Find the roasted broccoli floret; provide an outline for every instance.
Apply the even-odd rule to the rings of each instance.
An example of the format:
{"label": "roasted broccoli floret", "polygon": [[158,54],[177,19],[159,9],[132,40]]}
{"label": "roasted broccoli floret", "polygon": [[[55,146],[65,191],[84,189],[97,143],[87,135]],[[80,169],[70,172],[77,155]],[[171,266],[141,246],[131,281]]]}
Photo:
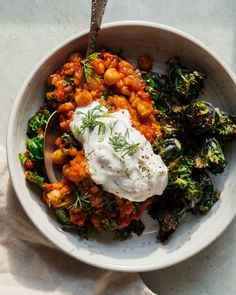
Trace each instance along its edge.
{"label": "roasted broccoli floret", "polygon": [[124,228],[119,230],[115,230],[115,237],[120,240],[124,240],[128,239],[131,235],[133,233],[135,233],[137,235],[141,235],[144,230],[145,227],[142,221],[140,220],[132,220],[128,226]]}
{"label": "roasted broccoli floret", "polygon": [[55,213],[57,220],[61,225],[62,223],[62,228],[65,230],[75,229],[78,227],[70,221],[68,217],[68,214],[65,208],[64,207],[60,207],[55,209]]}
{"label": "roasted broccoli floret", "polygon": [[202,148],[200,155],[197,155],[195,161],[196,168],[205,168],[207,169],[214,174],[221,173],[223,172],[227,164],[225,157],[220,144],[217,139],[213,138],[209,138],[208,140],[207,138]]}
{"label": "roasted broccoli floret", "polygon": [[199,184],[194,178],[194,161],[192,157],[188,156],[182,156],[173,161],[168,165],[169,175],[169,179],[167,189],[173,190],[177,190],[179,194],[184,200],[185,204],[189,206],[193,202],[195,202],[198,198],[199,200],[200,188]]}
{"label": "roasted broccoli floret", "polygon": [[202,196],[198,202],[196,202],[194,209],[193,207],[193,212],[198,212],[201,214],[206,214],[219,199],[220,197],[220,192],[219,192],[215,189],[213,184],[209,176],[206,172],[201,170],[196,177],[198,182],[200,183],[201,190],[202,192]]}
{"label": "roasted broccoli floret", "polygon": [[25,146],[26,144],[26,149],[29,154],[29,155],[32,160],[43,160],[44,158],[44,144],[43,146],[44,136],[40,134],[36,136],[27,140]]}
{"label": "roasted broccoli floret", "polygon": [[177,106],[172,108],[172,114],[176,119],[177,120],[181,121],[184,125],[185,129],[190,130],[190,132],[197,135],[206,133],[207,132],[213,129],[215,122],[215,110],[211,104],[207,102],[203,101],[197,101],[185,106]]}
{"label": "roasted broccoli floret", "polygon": [[159,154],[162,158],[166,165],[167,164],[175,159],[180,155],[181,151],[181,144],[178,139],[174,138],[170,138],[172,139],[159,140],[157,139],[156,138],[152,144],[153,149],[155,153]]}
{"label": "roasted broccoli floret", "polygon": [[34,116],[29,119],[28,124],[27,134],[31,137],[37,135],[46,125],[48,121],[51,114],[48,109],[43,109],[39,111],[34,115]]}
{"label": "roasted broccoli floret", "polygon": [[236,116],[230,115],[225,112],[221,111],[219,108],[215,108],[216,119],[215,120],[215,125],[212,131],[213,135],[217,138],[221,145],[225,145],[230,142],[236,139]]}
{"label": "roasted broccoli floret", "polygon": [[26,171],[25,174],[26,179],[32,183],[36,184],[40,189],[43,189],[43,185],[45,182],[46,181],[44,177],[39,175],[38,172],[34,171]]}
{"label": "roasted broccoli floret", "polygon": [[157,109],[165,111],[169,109],[170,107],[170,100],[172,92],[169,83],[167,75],[163,75],[156,73],[149,72],[151,73],[142,72],[142,77],[146,83],[147,87],[146,86],[146,91],[150,93]]}
{"label": "roasted broccoli floret", "polygon": [[204,80],[206,79],[206,75],[197,71],[192,71],[187,69],[183,67],[179,64],[179,59],[177,58],[171,58],[167,63],[169,66],[169,77],[170,83],[172,90],[174,93],[179,99],[182,105],[183,104],[188,104],[194,99],[196,99],[199,95],[204,85],[203,84]]}
{"label": "roasted broccoli floret", "polygon": [[[165,242],[176,229],[184,218],[187,212],[191,212],[194,214],[198,213],[203,214],[207,213],[218,200],[220,195],[218,191],[215,190],[211,180],[207,173],[203,170],[192,169],[192,165],[186,161],[185,167],[187,163],[186,172],[183,168],[183,162],[181,167],[182,173],[179,173],[188,185],[186,186],[176,186],[170,189],[167,187],[162,196],[158,196],[154,204],[150,207],[148,212],[151,217],[158,220],[160,228],[159,229],[158,238],[162,243]],[[196,184],[192,187],[192,183]]]}
{"label": "roasted broccoli floret", "polygon": [[189,179],[192,173],[193,167],[193,161],[190,157],[184,156],[182,156],[171,162],[168,166],[169,172],[169,179],[168,186],[169,188],[173,188],[182,189],[187,187]]}
{"label": "roasted broccoli floret", "polygon": [[176,117],[175,113],[174,115],[171,109],[169,111],[163,112],[162,111],[156,116],[158,121],[160,124],[160,130],[164,139],[177,138],[179,137],[182,132],[182,123],[174,117]]}
{"label": "roasted broccoli floret", "polygon": [[174,209],[172,212],[168,212],[158,219],[159,225],[160,226],[157,238],[163,243],[167,241],[169,239],[170,235],[172,235],[179,225],[183,220],[186,214],[187,210],[186,208],[176,208],[178,209]]}

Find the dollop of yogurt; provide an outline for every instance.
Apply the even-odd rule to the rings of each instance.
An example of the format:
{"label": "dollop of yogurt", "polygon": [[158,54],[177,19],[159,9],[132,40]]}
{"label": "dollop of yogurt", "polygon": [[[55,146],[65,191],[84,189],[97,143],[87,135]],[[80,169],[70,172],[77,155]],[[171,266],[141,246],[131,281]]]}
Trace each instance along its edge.
{"label": "dollop of yogurt", "polygon": [[108,109],[96,101],[85,107],[78,107],[74,114],[73,120],[69,126],[75,138],[83,144],[83,148],[87,159],[91,178],[97,184],[102,186],[104,190],[111,193],[134,202],[142,202],[154,195],[161,195],[166,187],[168,180],[168,170],[161,157],[153,152],[151,145],[141,133],[132,126],[129,112],[126,109],[111,113],[107,113]]}

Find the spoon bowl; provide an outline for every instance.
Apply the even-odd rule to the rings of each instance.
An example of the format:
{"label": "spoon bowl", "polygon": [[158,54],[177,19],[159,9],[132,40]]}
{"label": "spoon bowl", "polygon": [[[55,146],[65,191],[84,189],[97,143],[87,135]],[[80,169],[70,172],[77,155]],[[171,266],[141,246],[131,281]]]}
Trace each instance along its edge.
{"label": "spoon bowl", "polygon": [[61,170],[57,167],[59,166],[53,164],[52,157],[53,153],[55,150],[55,142],[56,138],[60,136],[61,132],[59,126],[59,114],[57,111],[53,112],[49,119],[45,130],[44,143],[44,161],[47,174],[48,178],[51,184],[52,183],[58,182],[61,180],[62,176]]}

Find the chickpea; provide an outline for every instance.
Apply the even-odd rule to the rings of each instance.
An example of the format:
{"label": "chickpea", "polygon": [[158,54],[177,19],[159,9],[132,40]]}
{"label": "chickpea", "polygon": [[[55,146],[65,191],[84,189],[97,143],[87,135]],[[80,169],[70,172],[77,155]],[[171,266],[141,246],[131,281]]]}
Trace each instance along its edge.
{"label": "chickpea", "polygon": [[125,95],[130,96],[132,92],[131,92],[127,86],[122,86],[120,90],[121,93]]}
{"label": "chickpea", "polygon": [[61,137],[57,137],[57,139],[55,141],[55,145],[59,147],[62,143],[62,138]]}
{"label": "chickpea", "polygon": [[74,84],[77,85],[79,84],[82,74],[83,70],[82,72],[82,67],[78,68],[77,68],[74,73],[73,78]]}
{"label": "chickpea", "polygon": [[57,86],[57,85],[60,80],[60,79],[59,75],[55,74],[53,75],[51,75],[48,80],[48,84],[50,85]]}
{"label": "chickpea", "polygon": [[69,178],[70,166],[71,165],[67,164],[63,166],[62,173],[64,177]]}
{"label": "chickpea", "polygon": [[98,90],[101,86],[101,82],[99,78],[88,78],[87,81],[87,85],[89,90],[91,91]]}
{"label": "chickpea", "polygon": [[97,59],[94,59],[91,63],[95,72],[99,75],[100,75],[104,74],[105,70],[105,66],[103,62],[100,58],[95,58]]}
{"label": "chickpea", "polygon": [[106,68],[116,68],[118,64],[119,60],[120,59],[116,56],[109,53],[105,53],[104,55],[103,53],[104,61],[103,59],[104,63],[104,64]]}
{"label": "chickpea", "polygon": [[150,116],[153,112],[153,109],[152,104],[151,104],[147,102],[142,101],[138,103],[137,107],[137,111],[140,117],[142,118],[146,118]]}
{"label": "chickpea", "polygon": [[130,88],[134,91],[138,91],[139,89],[139,84],[137,80],[138,79],[136,79],[132,76],[128,76],[124,78],[124,85],[129,87]]}
{"label": "chickpea", "polygon": [[54,151],[52,156],[52,160],[54,164],[61,165],[65,164],[65,163],[67,159],[66,155],[65,155],[61,149],[58,149]]}
{"label": "chickpea", "polygon": [[92,95],[91,94],[88,90],[84,90],[79,88],[77,88],[75,93],[74,98],[76,105],[80,107],[83,106],[85,106],[91,103],[93,99]]}
{"label": "chickpea", "polygon": [[67,102],[63,104],[61,104],[58,108],[58,112],[61,113],[65,113],[70,111],[74,109],[74,106],[72,102]]}
{"label": "chickpea", "polygon": [[116,87],[119,89],[123,87],[121,86],[124,86],[123,79],[121,79],[116,83]]}
{"label": "chickpea", "polygon": [[110,68],[108,69],[107,69],[104,75],[104,83],[109,86],[114,84],[117,83],[120,78],[120,75],[118,71],[114,68]]}
{"label": "chickpea", "polygon": [[153,61],[151,57],[149,55],[145,55],[140,57],[139,56],[138,63],[138,67],[140,70],[149,71],[151,70],[153,65]]}
{"label": "chickpea", "polygon": [[109,105],[113,105],[117,108],[126,109],[129,107],[129,103],[125,96],[119,95],[114,95],[109,97],[108,102]]}
{"label": "chickpea", "polygon": [[64,63],[63,70],[64,68],[64,73],[65,75],[69,75],[69,76],[73,75],[74,71],[74,63],[70,62],[69,62],[65,64]]}
{"label": "chickpea", "polygon": [[135,107],[133,108],[137,107],[137,106],[140,102],[141,101],[139,97],[135,97],[132,102],[132,107]]}
{"label": "chickpea", "polygon": [[47,198],[51,201],[56,201],[62,197],[62,195],[60,191],[61,190],[55,189],[51,191],[52,192],[47,193]]}

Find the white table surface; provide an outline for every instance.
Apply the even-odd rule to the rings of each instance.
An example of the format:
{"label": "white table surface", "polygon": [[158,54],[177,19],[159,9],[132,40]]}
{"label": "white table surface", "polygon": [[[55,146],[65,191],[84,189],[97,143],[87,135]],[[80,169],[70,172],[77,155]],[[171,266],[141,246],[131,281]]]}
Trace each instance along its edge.
{"label": "white table surface", "polygon": [[[40,58],[61,41],[77,32],[88,28],[90,15],[90,0],[85,0],[0,0],[0,140],[0,144],[5,146],[6,138],[7,122],[11,108],[17,93],[22,83],[33,66]],[[157,22],[173,26],[191,34],[201,40],[222,57],[229,66],[236,72],[236,0],[230,0],[113,0],[109,0],[104,18],[104,23],[122,20],[143,20]],[[143,279],[150,288],[162,295],[203,295],[207,294],[214,295],[222,294],[229,295],[236,295],[236,221],[234,221],[224,233],[215,242],[202,252],[190,259],[170,268],[142,274]]]}

